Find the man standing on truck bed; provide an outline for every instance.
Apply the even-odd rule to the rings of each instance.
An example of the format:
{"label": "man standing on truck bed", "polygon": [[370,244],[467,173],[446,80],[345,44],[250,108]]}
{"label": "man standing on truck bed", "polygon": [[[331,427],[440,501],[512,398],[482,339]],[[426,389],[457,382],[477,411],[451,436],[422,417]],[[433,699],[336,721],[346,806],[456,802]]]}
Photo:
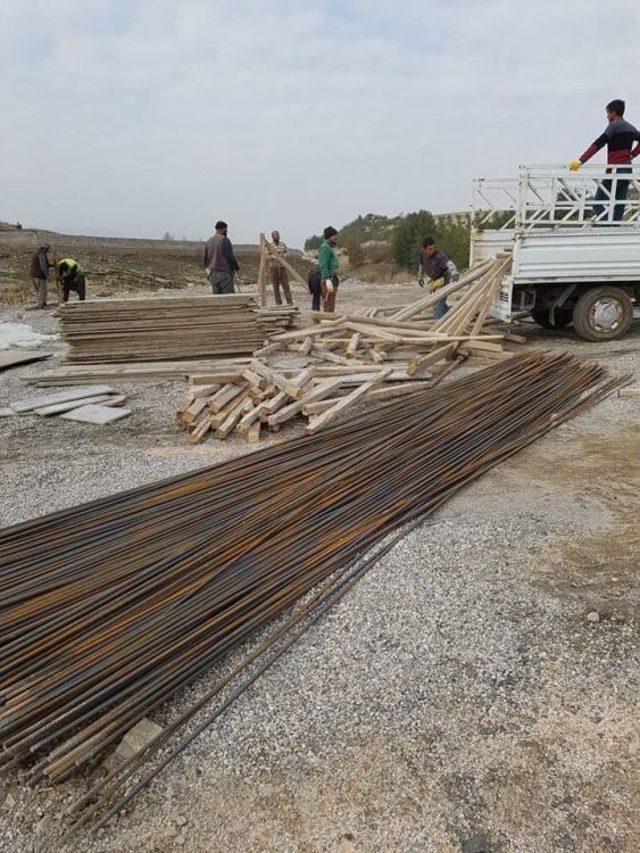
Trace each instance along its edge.
{"label": "man standing on truck bed", "polygon": [[[607,163],[618,168],[606,170],[618,174],[627,174],[632,170],[628,167],[640,151],[640,144],[632,148],[634,142],[640,143],[640,133],[635,127],[624,119],[625,104],[623,100],[617,99],[607,103],[606,110],[608,125],[605,130],[580,157],[569,164],[571,170],[576,171],[606,144],[608,152]],[[612,199],[612,190],[613,180],[606,179],[601,183],[594,198],[593,211],[597,221],[605,222],[609,221],[605,206],[596,202]],[[614,198],[623,202],[627,196],[629,181],[616,178]],[[614,206],[612,220],[619,223],[624,217],[624,204]]]}
{"label": "man standing on truck bed", "polygon": [[219,220],[215,226],[215,234],[205,243],[204,260],[204,265],[213,293],[218,295],[234,293],[234,273],[240,270],[233,251],[233,247],[227,235],[228,224]]}

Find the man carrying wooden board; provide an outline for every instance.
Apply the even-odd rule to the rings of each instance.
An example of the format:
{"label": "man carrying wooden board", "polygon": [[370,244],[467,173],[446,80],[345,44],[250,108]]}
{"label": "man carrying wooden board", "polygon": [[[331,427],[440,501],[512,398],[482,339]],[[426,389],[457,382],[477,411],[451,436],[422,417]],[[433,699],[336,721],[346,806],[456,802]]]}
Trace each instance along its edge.
{"label": "man carrying wooden board", "polygon": [[267,262],[274,294],[275,301],[277,305],[282,305],[281,289],[284,294],[287,305],[293,305],[293,300],[289,280],[289,275],[287,269],[278,261],[278,257],[287,258],[288,253],[287,246],[280,240],[280,234],[278,230],[274,230],[271,234],[272,240],[271,252],[267,254]]}
{"label": "man carrying wooden board", "polygon": [[215,234],[205,243],[204,260],[204,266],[212,289],[212,293],[217,295],[234,293],[234,274],[240,269],[234,254],[232,244],[227,235],[228,224],[220,220],[215,224]]}

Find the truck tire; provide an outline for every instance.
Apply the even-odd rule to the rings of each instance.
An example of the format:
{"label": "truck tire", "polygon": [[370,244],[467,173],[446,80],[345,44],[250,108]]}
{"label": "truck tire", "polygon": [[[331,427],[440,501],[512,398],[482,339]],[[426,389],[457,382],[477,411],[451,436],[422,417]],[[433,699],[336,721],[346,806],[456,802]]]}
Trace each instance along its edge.
{"label": "truck tire", "polygon": [[535,308],[531,310],[530,315],[535,323],[546,329],[561,329],[566,327],[572,320],[572,310],[563,308],[555,310],[554,315],[555,324],[551,325],[549,317],[549,311],[545,308]]}
{"label": "truck tire", "polygon": [[573,310],[573,322],[575,331],[581,338],[591,341],[605,341],[618,339],[624,336],[629,329],[633,319],[633,304],[629,295],[621,288],[609,286],[605,286],[588,290],[582,294],[576,303]]}

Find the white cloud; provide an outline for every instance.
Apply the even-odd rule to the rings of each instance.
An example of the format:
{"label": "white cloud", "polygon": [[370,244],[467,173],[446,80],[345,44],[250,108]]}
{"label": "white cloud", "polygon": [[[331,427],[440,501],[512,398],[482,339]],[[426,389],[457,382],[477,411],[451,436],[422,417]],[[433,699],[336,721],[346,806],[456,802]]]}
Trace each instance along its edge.
{"label": "white cloud", "polygon": [[510,174],[520,162],[560,162],[579,154],[601,130],[604,103],[612,97],[627,97],[630,119],[640,123],[638,64],[638,9],[636,0],[562,0],[419,0],[391,4],[370,0],[308,2],[99,0],[89,4],[74,0],[3,0],[0,105],[3,117],[0,217],[67,230],[159,236],[166,229],[193,237],[205,236],[215,218],[226,218],[238,243],[256,239],[257,232],[278,225],[292,244],[331,221],[338,225],[360,213],[430,208],[436,211],[466,207],[470,180],[475,174]]}

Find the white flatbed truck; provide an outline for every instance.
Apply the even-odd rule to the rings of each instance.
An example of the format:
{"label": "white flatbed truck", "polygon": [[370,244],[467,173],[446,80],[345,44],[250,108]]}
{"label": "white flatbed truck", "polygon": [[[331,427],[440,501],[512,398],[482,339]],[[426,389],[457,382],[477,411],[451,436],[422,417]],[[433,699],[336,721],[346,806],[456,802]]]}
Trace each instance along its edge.
{"label": "white flatbed truck", "polygon": [[[585,166],[575,173],[562,166],[522,166],[516,179],[476,179],[473,183],[470,260],[471,265],[508,250],[514,256],[511,271],[504,280],[491,314],[499,319],[510,322],[514,315],[529,312],[537,323],[547,328],[561,328],[573,323],[574,330],[582,338],[594,341],[611,340],[622,337],[629,329],[640,301],[640,167]],[[621,200],[622,181],[628,182],[626,199]]]}

